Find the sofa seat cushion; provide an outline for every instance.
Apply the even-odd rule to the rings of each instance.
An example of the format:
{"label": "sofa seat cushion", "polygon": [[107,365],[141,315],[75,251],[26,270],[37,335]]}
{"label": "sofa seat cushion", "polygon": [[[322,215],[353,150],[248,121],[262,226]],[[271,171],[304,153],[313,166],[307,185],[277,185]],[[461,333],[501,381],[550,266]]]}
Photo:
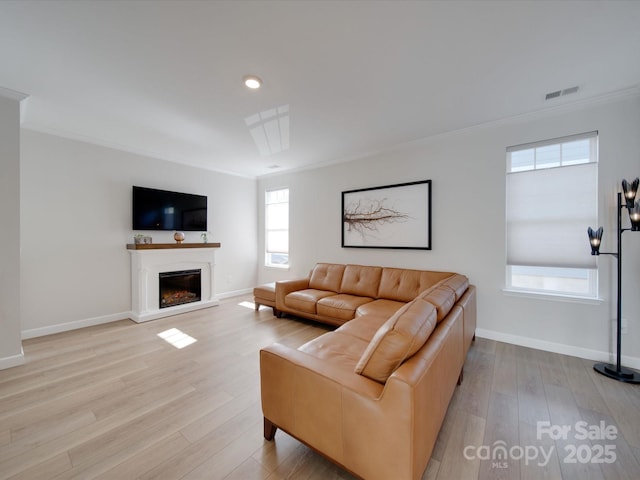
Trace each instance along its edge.
{"label": "sofa seat cushion", "polygon": [[406,304],[406,302],[384,299],[378,299],[362,305],[357,309],[356,314],[358,316],[378,316],[382,317],[386,320],[396,313],[401,308]]}
{"label": "sofa seat cushion", "polygon": [[363,297],[345,294],[337,294],[319,299],[316,308],[316,314],[326,316],[342,320],[350,320],[354,318],[356,309],[362,305],[371,302],[373,299],[369,297]]}
{"label": "sofa seat cushion", "polygon": [[347,371],[354,371],[356,365],[366,348],[369,342],[336,330],[336,331],[326,333],[307,343],[297,349],[301,351]]}
{"label": "sofa seat cushion", "polygon": [[378,330],[357,363],[355,373],[360,374],[381,383],[385,383],[389,376],[408,358],[415,354],[425,343],[435,328],[437,321],[437,314],[436,309],[432,304],[421,298],[417,298],[404,306],[383,324]]}
{"label": "sofa seat cushion", "polygon": [[336,330],[337,332],[341,332],[363,340],[369,343],[373,338],[378,329],[385,323],[392,314],[387,317],[372,315],[365,315],[359,316],[352,320],[345,323]]}
{"label": "sofa seat cushion", "polygon": [[420,294],[417,298],[422,298],[433,305],[437,310],[437,323],[443,320],[452,308],[456,300],[456,296],[455,291],[448,286],[444,285],[439,285],[428,290]]}
{"label": "sofa seat cushion", "polygon": [[303,312],[313,314],[317,314],[316,305],[319,300],[336,294],[335,292],[312,289],[307,289],[303,290],[295,291],[286,295],[285,300],[285,305],[289,308]]}

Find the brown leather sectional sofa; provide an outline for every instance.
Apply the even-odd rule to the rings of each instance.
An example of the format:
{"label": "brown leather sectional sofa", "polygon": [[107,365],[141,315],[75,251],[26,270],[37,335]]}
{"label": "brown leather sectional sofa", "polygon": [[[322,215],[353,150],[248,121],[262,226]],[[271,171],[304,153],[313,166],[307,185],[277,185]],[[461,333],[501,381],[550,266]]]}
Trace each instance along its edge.
{"label": "brown leather sectional sofa", "polygon": [[278,427],[361,478],[387,480],[419,479],[425,470],[457,382],[461,381],[463,364],[475,331],[476,317],[475,288],[465,276],[454,273],[323,263],[316,265],[308,278],[276,283],[276,303],[278,311],[342,326],[294,349],[276,343],[260,351],[261,390],[265,438],[272,441]]}

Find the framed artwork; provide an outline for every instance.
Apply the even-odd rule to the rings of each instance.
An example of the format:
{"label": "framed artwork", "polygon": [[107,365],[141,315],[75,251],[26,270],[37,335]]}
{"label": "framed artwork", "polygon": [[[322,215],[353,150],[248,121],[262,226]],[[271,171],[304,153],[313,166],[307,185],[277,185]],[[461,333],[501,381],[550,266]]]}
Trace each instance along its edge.
{"label": "framed artwork", "polygon": [[431,180],[354,190],[342,192],[342,247],[359,248],[420,249],[431,250]]}

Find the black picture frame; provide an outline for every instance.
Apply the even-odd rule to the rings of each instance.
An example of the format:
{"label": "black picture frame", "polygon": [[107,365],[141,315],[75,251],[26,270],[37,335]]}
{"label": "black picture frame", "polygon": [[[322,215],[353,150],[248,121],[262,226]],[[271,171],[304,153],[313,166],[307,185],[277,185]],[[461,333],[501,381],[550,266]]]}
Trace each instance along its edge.
{"label": "black picture frame", "polygon": [[342,236],[341,247],[346,248],[370,248],[432,250],[431,206],[432,188],[432,180],[423,180],[414,182],[351,190],[342,192]]}

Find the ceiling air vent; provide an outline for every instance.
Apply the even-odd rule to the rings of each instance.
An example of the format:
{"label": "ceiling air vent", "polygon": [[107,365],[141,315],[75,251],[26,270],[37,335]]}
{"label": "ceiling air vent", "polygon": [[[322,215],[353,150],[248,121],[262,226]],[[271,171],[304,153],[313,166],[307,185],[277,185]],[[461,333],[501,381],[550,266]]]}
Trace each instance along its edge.
{"label": "ceiling air vent", "polygon": [[545,96],[545,100],[549,100],[557,98],[561,96],[563,96],[575,93],[579,90],[579,86],[575,86],[564,89],[552,92],[546,94]]}
{"label": "ceiling air vent", "polygon": [[561,89],[560,91],[559,89],[558,91],[547,93],[545,97],[545,100],[548,100],[559,97],[562,93]]}

